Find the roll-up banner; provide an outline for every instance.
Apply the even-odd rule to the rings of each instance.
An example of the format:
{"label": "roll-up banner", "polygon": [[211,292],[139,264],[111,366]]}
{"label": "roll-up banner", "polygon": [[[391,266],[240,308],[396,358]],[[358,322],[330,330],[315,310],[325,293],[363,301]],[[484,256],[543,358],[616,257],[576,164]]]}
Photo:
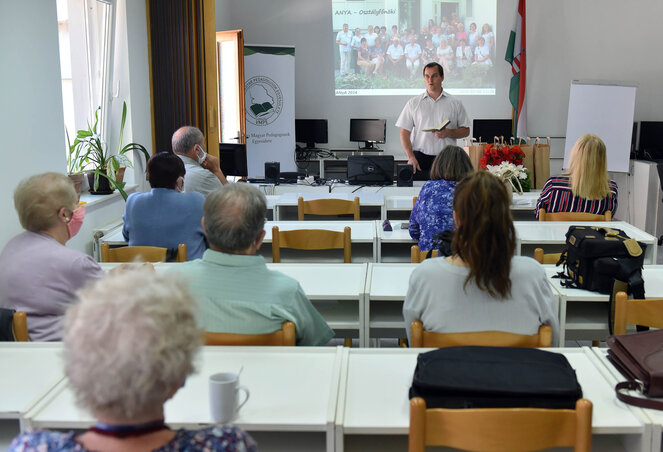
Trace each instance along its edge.
{"label": "roll-up banner", "polygon": [[246,45],[244,49],[247,149],[248,176],[252,178],[264,178],[264,162],[269,161],[279,161],[281,171],[295,171],[296,167],[294,158],[295,142],[294,122],[295,118],[295,47]]}

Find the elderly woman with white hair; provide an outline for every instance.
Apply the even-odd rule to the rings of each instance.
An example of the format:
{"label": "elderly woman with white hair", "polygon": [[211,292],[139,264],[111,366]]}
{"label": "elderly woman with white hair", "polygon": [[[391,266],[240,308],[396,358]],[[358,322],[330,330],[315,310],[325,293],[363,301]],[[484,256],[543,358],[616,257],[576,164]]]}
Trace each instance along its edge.
{"label": "elderly woman with white hair", "polygon": [[199,430],[171,430],[164,422],[164,403],[174,395],[193,371],[193,359],[201,343],[201,332],[197,326],[194,313],[195,303],[188,291],[176,278],[156,274],[148,269],[112,273],[91,287],[79,292],[79,301],[66,314],[64,344],[65,372],[80,406],[89,410],[99,422],[83,434],[39,431],[25,433],[14,439],[9,451],[154,451],[164,452],[187,451],[255,451],[256,447],[252,439],[238,428],[230,426],[213,426]]}
{"label": "elderly woman with white hair", "polygon": [[26,312],[29,336],[32,341],[59,341],[62,336],[62,320],[66,309],[75,298],[75,292],[91,279],[100,278],[103,273],[96,261],[90,256],[66,247],[66,242],[74,236],[82,226],[85,210],[79,203],[73,184],[66,175],[50,172],[32,176],[20,182],[14,192],[14,202],[20,222],[25,231],[10,240],[0,254],[0,307]]}

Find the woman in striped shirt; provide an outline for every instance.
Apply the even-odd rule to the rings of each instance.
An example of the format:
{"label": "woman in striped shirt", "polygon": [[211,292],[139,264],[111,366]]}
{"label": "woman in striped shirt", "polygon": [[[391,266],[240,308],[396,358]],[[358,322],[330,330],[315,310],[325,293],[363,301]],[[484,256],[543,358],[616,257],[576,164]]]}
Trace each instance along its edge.
{"label": "woman in striped shirt", "polygon": [[617,208],[617,199],[618,193],[617,184],[609,178],[607,170],[606,147],[604,143],[598,136],[591,134],[584,134],[575,144],[571,151],[569,167],[566,173],[549,178],[545,184],[536,205],[536,215],[538,219],[539,209],[543,208],[548,212],[583,212],[602,215],[608,210],[614,213]]}

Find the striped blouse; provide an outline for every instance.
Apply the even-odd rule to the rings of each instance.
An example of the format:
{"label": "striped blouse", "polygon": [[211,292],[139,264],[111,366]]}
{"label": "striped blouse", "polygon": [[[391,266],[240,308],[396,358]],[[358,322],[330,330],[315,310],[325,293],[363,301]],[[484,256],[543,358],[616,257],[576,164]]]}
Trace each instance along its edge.
{"label": "striped blouse", "polygon": [[536,205],[535,215],[538,218],[539,209],[543,208],[548,212],[552,213],[557,212],[582,212],[603,215],[608,209],[614,214],[617,208],[617,201],[618,191],[617,184],[612,180],[608,181],[611,193],[605,199],[597,200],[589,200],[573,195],[571,187],[571,182],[569,177],[560,175],[551,177],[546,181]]}

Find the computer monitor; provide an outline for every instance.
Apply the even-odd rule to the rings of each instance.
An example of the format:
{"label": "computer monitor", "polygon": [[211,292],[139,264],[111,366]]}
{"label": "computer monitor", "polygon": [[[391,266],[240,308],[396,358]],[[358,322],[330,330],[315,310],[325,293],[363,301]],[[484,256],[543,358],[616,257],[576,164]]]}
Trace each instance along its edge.
{"label": "computer monitor", "polygon": [[219,145],[220,167],[225,176],[231,176],[248,177],[247,161],[246,144],[228,143],[220,143]]}
{"label": "computer monitor", "polygon": [[316,143],[328,143],[328,121],[325,119],[295,119],[295,128],[296,142],[306,143],[306,149],[315,149]]}
{"label": "computer monitor", "polygon": [[350,184],[361,185],[392,185],[394,177],[394,158],[391,154],[387,156],[349,156],[347,162],[347,179]]}
{"label": "computer monitor", "polygon": [[364,147],[361,149],[373,149],[375,143],[385,143],[386,137],[386,119],[350,119],[350,142],[364,142]]}
{"label": "computer monitor", "polygon": [[512,119],[474,119],[473,121],[472,136],[477,140],[489,143],[493,142],[495,136],[500,137],[504,137],[507,141],[513,135],[512,124]]}
{"label": "computer monitor", "polygon": [[638,149],[640,152],[638,153],[648,159],[658,160],[663,158],[663,121],[640,121],[639,142]]}

